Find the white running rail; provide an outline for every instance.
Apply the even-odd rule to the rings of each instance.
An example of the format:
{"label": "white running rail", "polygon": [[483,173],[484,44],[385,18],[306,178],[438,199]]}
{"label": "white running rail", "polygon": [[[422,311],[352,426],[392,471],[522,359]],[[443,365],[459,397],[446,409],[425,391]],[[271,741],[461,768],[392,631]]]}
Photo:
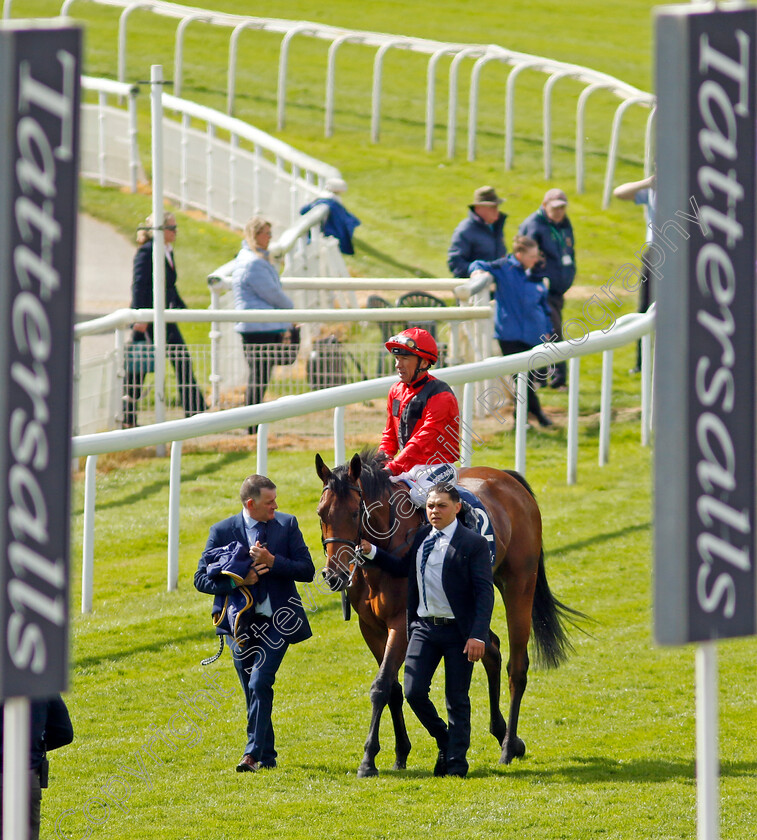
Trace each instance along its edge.
{"label": "white running rail", "polygon": [[[346,453],[345,440],[344,407],[372,399],[385,398],[396,377],[391,376],[331,388],[307,394],[281,398],[272,402],[204,414],[145,427],[74,437],[72,451],[73,457],[86,457],[85,477],[82,592],[82,612],[91,612],[94,574],[94,527],[96,458],[100,454],[171,443],[169,501],[168,590],[176,589],[178,576],[181,441],[258,424],[257,473],[267,472],[267,433],[269,425],[278,421],[319,411],[334,409],[334,448],[338,461],[343,461]],[[648,446],[651,430],[652,354],[651,340],[655,319],[654,310],[645,313],[621,316],[610,331],[593,331],[579,346],[567,341],[550,346],[548,353],[570,359],[570,384],[567,443],[567,481],[572,484],[577,480],[579,371],[581,358],[590,354],[603,353],[603,371],[610,369],[613,350],[642,338],[641,415],[641,443]],[[523,373],[544,364],[545,347],[541,345],[526,352],[506,357],[492,357],[475,363],[440,369],[436,373],[449,384],[462,388],[461,415],[461,464],[469,465],[475,446],[473,424],[475,382],[499,379],[502,388],[486,390],[482,396],[487,408],[495,413],[505,402],[506,388],[502,377]],[[606,463],[609,452],[611,388],[602,388],[599,465]],[[526,404],[521,398],[516,407],[516,466],[524,473],[526,466]]]}
{"label": "white running rail", "polygon": [[[468,58],[473,62],[469,84],[468,140],[467,154],[469,161],[476,158],[479,90],[484,67],[493,61],[512,67],[507,80],[504,149],[505,170],[513,166],[515,121],[515,82],[523,71],[532,71],[546,76],[542,91],[542,141],[545,180],[552,177],[552,92],[559,81],[569,78],[585,86],[576,105],[575,173],[577,193],[584,192],[584,117],[589,97],[602,90],[620,100],[615,112],[606,163],[603,196],[604,207],[609,204],[616,162],[619,153],[623,116],[630,106],[649,108],[646,135],[651,136],[654,96],[607,74],[583,66],[510,50],[500,46],[453,43],[341,28],[313,22],[291,21],[275,18],[239,16],[156,0],[86,0],[102,5],[120,8],[118,39],[118,81],[126,82],[127,52],[127,26],[130,15],[137,9],[178,20],[174,45],[174,89],[177,97],[182,91],[184,59],[184,35],[189,24],[230,28],[227,73],[227,113],[233,116],[236,91],[236,74],[240,39],[245,32],[263,31],[282,35],[279,57],[277,95],[277,121],[279,130],[285,128],[289,55],[292,40],[299,36],[329,41],[325,83],[324,135],[333,136],[336,96],[336,57],[338,49],[345,43],[358,44],[375,50],[370,108],[370,140],[375,143],[380,140],[383,69],[385,55],[394,48],[427,55],[425,127],[425,149],[433,149],[437,65],[443,57],[450,56],[447,126],[447,153],[450,158],[455,157],[460,64]],[[76,0],[64,0],[59,14],[69,15]],[[651,172],[651,149],[648,141],[645,145],[645,170]]]}

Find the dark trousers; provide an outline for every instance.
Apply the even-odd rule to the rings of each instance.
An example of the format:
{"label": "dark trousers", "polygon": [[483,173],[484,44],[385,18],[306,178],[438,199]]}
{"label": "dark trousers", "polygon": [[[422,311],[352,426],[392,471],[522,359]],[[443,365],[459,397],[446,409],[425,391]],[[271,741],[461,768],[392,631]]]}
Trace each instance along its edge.
{"label": "dark trousers", "polygon": [[[405,661],[404,690],[407,701],[422,724],[447,756],[447,768],[449,773],[464,775],[469,767],[466,756],[470,743],[470,706],[469,691],[473,667],[463,652],[465,644],[457,624],[435,625],[420,619],[413,623]],[[429,695],[432,678],[443,657],[445,668],[445,694],[448,717],[448,725],[441,719]]]}
{"label": "dark trousers", "polygon": [[[251,332],[241,333],[244,351],[248,367],[248,380],[246,392],[246,405],[256,405],[263,402],[273,366],[275,362],[275,354],[270,345],[280,344],[284,338],[285,332],[266,331],[268,332]],[[249,427],[250,434],[254,433],[257,429],[257,425]]]}
{"label": "dark trousers", "polygon": [[[29,809],[29,825],[28,840],[39,840],[40,834],[41,806],[41,797],[42,799],[39,771],[35,770],[30,770],[29,775],[30,794]],[[0,824],[2,824],[2,816],[3,775],[0,771]]]}
{"label": "dark trousers", "polygon": [[[538,417],[542,414],[540,402],[535,387],[535,372],[531,370],[528,374],[527,401],[528,412],[533,414]],[[525,342],[498,340],[500,347],[503,356],[519,353],[531,349],[530,345]]]}
{"label": "dark trousers", "polygon": [[[639,295],[638,312],[642,313],[647,311],[653,300],[652,273],[646,260],[642,258],[641,284],[639,290]],[[641,371],[641,339],[637,343],[637,356],[636,369]]]}
{"label": "dark trousers", "polygon": [[[550,293],[547,298],[553,329],[557,337],[556,341],[563,341],[562,324],[563,326],[562,312],[564,305],[564,295]],[[553,385],[561,385],[567,383],[567,363],[563,361],[555,363],[554,368],[553,381]]]}
{"label": "dark trousers", "polygon": [[[195,380],[191,358],[182,335],[176,324],[166,324],[166,354],[175,371],[178,394],[186,416],[190,416],[206,410],[204,397]],[[135,425],[137,418],[137,406],[142,390],[145,374],[141,369],[126,370],[124,389],[124,414],[123,421],[125,425]],[[138,342],[145,340],[145,334],[134,332],[131,340]],[[151,324],[146,331],[150,341],[153,342],[153,332]]]}
{"label": "dark trousers", "polygon": [[284,637],[274,626],[271,620],[261,617],[255,617],[247,634],[249,638],[242,649],[231,643],[234,664],[244,692],[247,712],[247,742],[244,753],[251,755],[263,765],[274,766],[277,754],[275,747],[275,735],[272,721],[273,687],[277,673],[289,644]]}

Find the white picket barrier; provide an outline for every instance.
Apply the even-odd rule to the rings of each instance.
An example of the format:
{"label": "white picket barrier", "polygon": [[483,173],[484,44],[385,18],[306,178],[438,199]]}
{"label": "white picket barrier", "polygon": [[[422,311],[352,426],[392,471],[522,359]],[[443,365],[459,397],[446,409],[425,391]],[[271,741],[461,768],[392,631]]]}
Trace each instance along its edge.
{"label": "white picket barrier", "polygon": [[[91,612],[94,572],[95,465],[98,454],[171,443],[171,474],[173,478],[169,501],[168,521],[174,523],[169,532],[167,585],[169,590],[176,588],[176,559],[178,555],[179,488],[181,447],[173,445],[181,441],[258,424],[257,471],[265,474],[267,462],[267,433],[269,425],[285,419],[325,410],[334,410],[334,449],[340,461],[346,454],[343,407],[385,397],[395,378],[388,376],[299,395],[286,397],[267,403],[202,414],[145,427],[73,437],[73,457],[86,457],[84,515],[82,590],[82,612]],[[605,353],[651,335],[654,329],[654,309],[646,313],[621,316],[610,331],[596,330],[578,345],[568,341],[549,346],[549,354],[570,359],[569,412],[567,447],[567,481],[573,484],[577,479],[579,370],[581,357],[598,353]],[[499,380],[543,365],[545,347],[540,345],[526,352],[505,357],[491,357],[474,363],[439,369],[436,374],[450,384],[462,388],[461,422],[461,464],[470,465],[474,447],[473,419],[476,381]],[[648,444],[651,400],[651,357],[649,340],[642,342],[642,445]],[[608,402],[602,409],[600,421],[600,466],[606,462],[609,451],[611,413]],[[515,465],[525,474],[527,435],[521,432],[516,438]],[[516,423],[524,430],[525,400],[519,400]],[[486,406],[492,408],[493,396],[488,390],[485,395]]]}
{"label": "white picket barrier", "polygon": [[[237,85],[235,80],[242,33],[264,32],[282,34],[279,56],[277,94],[277,126],[282,131],[286,123],[287,84],[291,43],[298,36],[329,41],[325,82],[324,135],[331,138],[335,129],[334,111],[336,100],[336,55],[340,47],[347,43],[362,45],[375,51],[370,99],[370,140],[376,144],[380,139],[382,88],[385,55],[390,49],[398,49],[428,55],[426,74],[425,147],[429,152],[433,147],[437,65],[443,57],[450,56],[447,125],[447,153],[451,159],[456,153],[457,110],[460,67],[465,60],[473,61],[469,85],[468,135],[467,154],[469,161],[476,158],[479,91],[483,68],[490,62],[499,62],[511,68],[507,79],[504,148],[505,170],[512,167],[514,156],[515,108],[515,83],[523,71],[533,71],[546,76],[542,91],[542,141],[545,179],[552,178],[552,109],[553,89],[561,79],[571,79],[585,86],[576,103],[575,175],[577,193],[584,191],[584,119],[588,98],[602,89],[620,100],[614,115],[605,171],[604,206],[609,204],[615,165],[619,152],[623,116],[630,107],[639,106],[651,110],[646,131],[649,138],[655,97],[608,74],[579,65],[507,49],[501,46],[452,43],[335,27],[319,23],[234,15],[156,0],[86,0],[97,4],[120,8],[118,43],[118,80],[126,83],[127,49],[127,26],[130,15],[137,9],[178,20],[174,48],[174,89],[177,96],[182,92],[184,60],[184,35],[189,24],[200,24],[231,29],[227,70],[227,113],[233,115]],[[651,149],[649,141],[645,145],[645,170],[651,171]],[[63,0],[60,15],[70,14],[75,0]]]}

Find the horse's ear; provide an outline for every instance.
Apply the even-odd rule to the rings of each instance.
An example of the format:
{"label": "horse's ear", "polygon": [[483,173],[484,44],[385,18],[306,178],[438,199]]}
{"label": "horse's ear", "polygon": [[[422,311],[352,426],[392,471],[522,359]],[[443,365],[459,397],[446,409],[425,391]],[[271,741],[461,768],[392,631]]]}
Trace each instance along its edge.
{"label": "horse's ear", "polygon": [[360,476],[362,467],[361,459],[359,454],[355,453],[350,461],[349,468],[349,474],[352,481],[357,482]]}
{"label": "horse's ear", "polygon": [[324,484],[327,483],[332,474],[330,470],[321,457],[319,453],[316,453],[315,460],[316,472]]}

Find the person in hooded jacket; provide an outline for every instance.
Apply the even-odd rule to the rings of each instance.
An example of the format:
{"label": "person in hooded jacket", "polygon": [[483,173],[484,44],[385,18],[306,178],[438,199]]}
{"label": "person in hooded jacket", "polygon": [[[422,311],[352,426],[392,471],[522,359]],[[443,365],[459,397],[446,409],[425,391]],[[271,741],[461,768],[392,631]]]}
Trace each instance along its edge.
{"label": "person in hooded jacket", "polygon": [[[531,270],[531,279],[537,282],[547,281],[548,289],[548,300],[555,340],[562,341],[562,314],[565,293],[572,285],[576,276],[575,239],[572,225],[567,213],[568,198],[562,189],[553,188],[547,191],[540,208],[521,223],[518,233],[536,240],[544,259]],[[554,388],[561,388],[567,384],[567,367],[565,361],[555,365],[555,370],[550,386]]]}
{"label": "person in hooded jacket", "polygon": [[[503,355],[520,353],[540,344],[550,335],[552,327],[546,289],[542,283],[534,283],[528,274],[540,262],[541,256],[536,240],[523,236],[517,236],[514,241],[512,254],[502,259],[490,262],[478,261],[471,264],[471,276],[475,277],[483,272],[489,272],[495,283],[495,335]],[[552,421],[543,412],[534,384],[534,373],[530,372],[528,387],[528,410],[542,426],[552,426]]]}

